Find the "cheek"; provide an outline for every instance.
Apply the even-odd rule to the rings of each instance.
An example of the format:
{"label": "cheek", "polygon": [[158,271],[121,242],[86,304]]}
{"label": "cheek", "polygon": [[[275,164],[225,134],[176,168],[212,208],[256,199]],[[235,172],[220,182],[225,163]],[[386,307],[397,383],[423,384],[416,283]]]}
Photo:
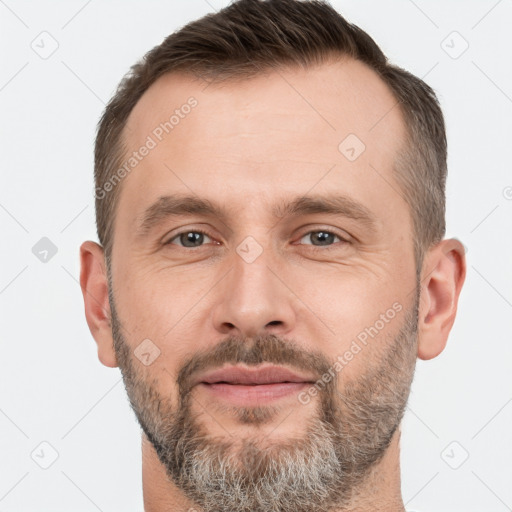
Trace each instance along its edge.
{"label": "cheek", "polygon": [[[177,271],[153,264],[149,261],[142,262],[135,260],[132,265],[128,260],[119,271],[120,275],[116,284],[116,293],[122,295],[124,303],[135,321],[149,318],[158,311],[158,306],[163,301],[179,301],[188,295],[186,284],[186,276]],[[194,287],[194,280],[188,276],[189,288]]]}
{"label": "cheek", "polygon": [[401,283],[392,276],[387,275],[384,271],[375,272],[353,266],[340,266],[336,268],[331,268],[327,271],[319,267],[306,269],[302,269],[297,275],[288,277],[294,284],[293,288],[296,295],[321,319],[325,318],[327,324],[340,335],[346,334],[348,328],[353,335],[353,328],[360,328],[372,323],[388,308],[403,295]]}
{"label": "cheek", "polygon": [[175,269],[164,268],[160,269],[148,269],[126,272],[127,277],[116,289],[116,303],[122,311],[121,316],[125,321],[130,338],[134,342],[148,338],[154,341],[162,351],[170,349],[180,351],[180,346],[190,346],[190,340],[193,336],[194,326],[204,322],[204,312],[208,305],[208,290],[215,284],[216,280],[211,268],[186,272]]}
{"label": "cheek", "polygon": [[347,377],[364,373],[370,361],[378,361],[393,341],[403,322],[405,306],[400,282],[383,276],[362,277],[350,272],[339,271],[326,277],[316,274],[314,279],[310,279],[307,284],[300,280],[302,284],[298,289],[297,296],[305,298],[304,302],[307,306],[299,330],[305,330],[316,348],[323,351],[330,361],[338,363],[334,369],[338,374],[342,367],[343,374]]}

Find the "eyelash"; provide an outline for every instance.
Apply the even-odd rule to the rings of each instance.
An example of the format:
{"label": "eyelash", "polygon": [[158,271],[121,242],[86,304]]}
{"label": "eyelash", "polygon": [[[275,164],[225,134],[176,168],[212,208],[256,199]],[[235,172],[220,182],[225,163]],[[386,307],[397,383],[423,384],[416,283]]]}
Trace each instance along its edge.
{"label": "eyelash", "polygon": [[[312,244],[297,244],[300,245],[310,245],[311,250],[315,251],[322,250],[324,251],[337,248],[337,243],[343,244],[350,243],[347,239],[343,238],[342,236],[331,230],[323,229],[321,228],[308,231],[301,235],[299,239],[300,241],[305,236],[312,233],[319,233],[319,232],[331,234],[338,238],[341,241],[336,242],[331,245],[323,246],[315,246]],[[189,229],[180,232],[176,234],[163,245],[176,245],[176,246],[186,250],[200,249],[203,245],[196,247],[184,247],[176,244],[172,244],[172,241],[179,237],[181,235],[187,233],[199,233],[207,236],[213,239],[213,238],[207,231],[200,229]]]}

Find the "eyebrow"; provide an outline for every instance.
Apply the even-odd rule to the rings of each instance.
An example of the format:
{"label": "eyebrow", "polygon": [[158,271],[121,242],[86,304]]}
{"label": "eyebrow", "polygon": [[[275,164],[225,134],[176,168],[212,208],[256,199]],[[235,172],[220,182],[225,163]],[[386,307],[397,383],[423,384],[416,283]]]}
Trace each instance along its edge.
{"label": "eyebrow", "polygon": [[[366,206],[346,196],[334,195],[312,195],[298,197],[289,201],[280,202],[272,207],[271,214],[276,220],[286,217],[295,217],[311,214],[324,214],[342,216],[357,221],[371,231],[376,231],[377,217]],[[146,236],[152,229],[168,218],[192,215],[197,215],[217,218],[226,224],[230,214],[236,215],[237,211],[232,208],[227,209],[206,199],[191,195],[174,194],[159,197],[157,201],[147,208],[139,218],[140,222],[136,230],[137,234],[142,237]]]}

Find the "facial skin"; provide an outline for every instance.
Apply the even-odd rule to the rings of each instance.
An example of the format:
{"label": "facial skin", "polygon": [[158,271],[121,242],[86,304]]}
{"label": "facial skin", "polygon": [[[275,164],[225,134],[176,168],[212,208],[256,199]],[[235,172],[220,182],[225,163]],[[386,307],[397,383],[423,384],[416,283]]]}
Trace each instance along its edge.
{"label": "facial skin", "polygon": [[[412,218],[393,175],[393,160],[405,137],[405,126],[393,96],[376,74],[360,62],[341,60],[305,70],[284,69],[244,81],[208,85],[185,75],[166,75],[153,84],[133,109],[124,135],[129,154],[141,146],[154,129],[193,95],[198,105],[124,178],[115,222],[110,291],[102,247],[87,241],[81,246],[81,280],[88,324],[96,341],[101,363],[121,368],[127,391],[143,431],[143,478],[145,511],[182,510],[269,510],[270,501],[279,511],[403,510],[399,471],[399,427],[413,376],[416,357],[429,360],[443,350],[456,313],[457,301],[465,276],[464,249],[458,240],[444,240],[429,250],[418,273],[414,263]],[[297,392],[274,400],[236,406],[204,385],[192,385],[205,371],[235,364],[245,368],[272,364],[284,366],[316,382],[331,368],[334,377],[305,404]],[[202,213],[163,217],[145,233],[140,230],[145,211],[162,197],[173,193],[205,199],[223,209],[223,217]],[[273,216],[275,207],[308,196],[322,197],[345,196],[344,214],[304,212],[299,215]],[[366,147],[363,153],[351,162],[337,148],[349,134],[356,134]],[[147,338],[161,351],[158,357],[146,367],[133,352]],[[353,343],[367,328],[372,334],[356,353]],[[207,232],[194,238],[178,233]],[[222,483],[209,486],[216,473]],[[334,365],[341,357],[344,362],[339,372]]]}

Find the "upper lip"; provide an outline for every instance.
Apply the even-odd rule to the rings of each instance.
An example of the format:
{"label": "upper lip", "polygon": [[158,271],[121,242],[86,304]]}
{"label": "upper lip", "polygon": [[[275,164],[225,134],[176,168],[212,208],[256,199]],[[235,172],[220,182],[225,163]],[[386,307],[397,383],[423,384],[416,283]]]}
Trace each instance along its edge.
{"label": "upper lip", "polygon": [[206,383],[210,384],[222,382],[231,384],[252,385],[257,385],[288,382],[308,382],[312,383],[316,380],[309,375],[307,376],[302,375],[284,367],[271,365],[263,367],[253,368],[249,368],[238,366],[231,366],[218,369],[208,372],[200,376],[195,380],[195,384],[200,383]]}

